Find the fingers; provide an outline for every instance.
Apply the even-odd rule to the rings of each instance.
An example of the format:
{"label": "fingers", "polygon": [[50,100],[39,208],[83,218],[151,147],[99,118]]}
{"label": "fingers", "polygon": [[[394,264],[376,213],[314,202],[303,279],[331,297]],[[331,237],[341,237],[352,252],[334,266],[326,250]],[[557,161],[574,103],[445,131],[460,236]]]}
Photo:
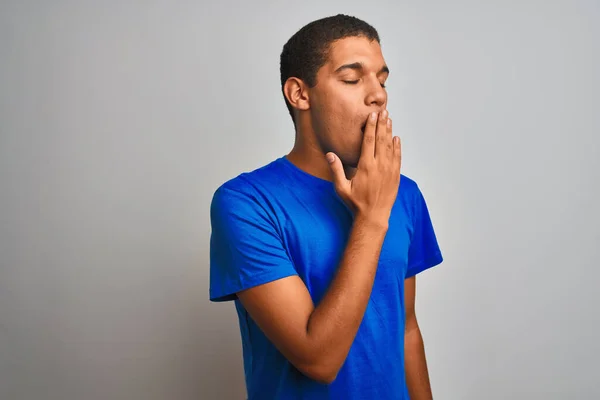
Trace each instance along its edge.
{"label": "fingers", "polygon": [[388,111],[384,110],[379,114],[379,118],[377,123],[376,140],[375,154],[375,158],[380,157],[386,154],[390,144],[391,138],[388,134]]}
{"label": "fingers", "polygon": [[392,162],[393,169],[399,178],[401,165],[401,142],[399,137],[393,136],[392,118],[385,118],[386,113],[384,110],[385,127],[383,127],[383,121],[378,122],[376,142],[376,158],[384,162]]}
{"label": "fingers", "polygon": [[341,194],[346,194],[348,192],[350,181],[346,178],[342,163],[340,159],[333,153],[330,152],[326,154],[326,158],[330,166],[333,178],[333,182],[337,192]]}
{"label": "fingers", "polygon": [[402,160],[401,151],[401,141],[399,137],[395,136],[394,136],[392,140],[393,146],[393,159],[394,171],[396,171],[398,175],[398,179],[400,176],[401,164]]}
{"label": "fingers", "polygon": [[360,162],[368,162],[372,161],[375,155],[375,145],[377,118],[377,113],[373,112],[369,117],[366,125],[363,140],[360,159],[359,163]]}
{"label": "fingers", "polygon": [[387,159],[393,158],[395,153],[392,130],[392,121],[389,117],[388,111],[386,109],[380,113],[372,113],[367,122],[365,129],[361,154],[361,161],[368,163],[375,158],[381,157]]}
{"label": "fingers", "polygon": [[387,128],[385,136],[385,143],[384,143],[386,151],[386,156],[389,160],[393,158],[394,147],[392,131],[392,119],[388,117],[387,124],[386,128]]}

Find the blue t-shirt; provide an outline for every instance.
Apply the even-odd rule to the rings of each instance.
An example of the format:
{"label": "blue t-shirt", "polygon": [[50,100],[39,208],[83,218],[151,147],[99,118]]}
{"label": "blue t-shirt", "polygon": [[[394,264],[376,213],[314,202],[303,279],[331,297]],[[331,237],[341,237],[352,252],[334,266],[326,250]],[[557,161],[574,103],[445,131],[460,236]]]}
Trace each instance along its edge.
{"label": "blue t-shirt", "polygon": [[236,292],[289,276],[298,275],[306,285],[315,305],[319,303],[330,285],[343,254],[353,222],[352,214],[336,193],[332,183],[309,174],[296,167],[284,156],[256,170],[242,174],[216,189],[211,206],[210,277],[210,300],[215,301],[235,300],[241,333],[246,384],[249,400],[327,399],[344,400],[365,399],[390,400],[409,399],[404,373],[404,331],[405,325],[404,280],[441,262],[442,258],[425,201],[416,183],[402,174],[397,198],[391,213],[388,230],[382,248],[372,293],[363,319],[345,362],[334,381],[328,385],[316,382],[299,372],[272,344],[245,310],[236,296]]}

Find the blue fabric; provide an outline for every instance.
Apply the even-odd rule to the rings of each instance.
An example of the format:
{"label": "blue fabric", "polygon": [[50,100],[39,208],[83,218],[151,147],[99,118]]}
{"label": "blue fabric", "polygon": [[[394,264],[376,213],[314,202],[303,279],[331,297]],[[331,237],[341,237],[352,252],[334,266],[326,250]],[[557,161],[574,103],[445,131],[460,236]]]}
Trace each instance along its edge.
{"label": "blue fabric", "polygon": [[352,215],[335,192],[333,184],[302,171],[282,157],[257,170],[242,174],[219,187],[214,194],[211,207],[210,276],[210,300],[215,301],[235,300],[241,333],[246,383],[249,400],[294,399],[369,399],[388,400],[409,399],[405,381],[404,364],[404,280],[440,263],[442,259],[425,201],[416,183],[402,174],[398,195],[390,217],[389,228],[383,244],[373,290],[362,322],[347,358],[335,381],[328,385],[311,380],[293,367],[265,336],[237,299],[236,292],[288,276],[299,275],[306,285],[315,304],[324,296],[341,259],[352,224]]}

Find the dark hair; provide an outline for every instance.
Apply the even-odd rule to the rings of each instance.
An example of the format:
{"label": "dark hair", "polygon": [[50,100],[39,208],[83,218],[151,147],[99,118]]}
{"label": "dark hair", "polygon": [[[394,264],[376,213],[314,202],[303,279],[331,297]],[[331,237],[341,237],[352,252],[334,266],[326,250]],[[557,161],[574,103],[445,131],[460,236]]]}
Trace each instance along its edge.
{"label": "dark hair", "polygon": [[[299,78],[312,88],[316,85],[316,76],[318,71],[327,61],[330,46],[334,41],[349,37],[363,36],[371,40],[376,40],[379,44],[380,40],[377,30],[367,23],[355,17],[339,14],[334,16],[324,18],[310,22],[293,35],[284,46],[280,58],[280,73],[282,94],[285,82],[291,77]],[[293,108],[284,96],[288,110],[295,124]]]}

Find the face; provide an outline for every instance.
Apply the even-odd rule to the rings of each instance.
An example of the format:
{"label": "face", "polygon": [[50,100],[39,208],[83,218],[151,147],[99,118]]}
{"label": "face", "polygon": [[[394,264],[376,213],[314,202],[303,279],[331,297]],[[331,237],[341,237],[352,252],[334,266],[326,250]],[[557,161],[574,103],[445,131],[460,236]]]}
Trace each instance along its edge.
{"label": "face", "polygon": [[387,93],[384,87],[389,74],[379,44],[364,37],[348,37],[335,42],[331,45],[327,62],[317,73],[316,86],[310,89],[310,113],[311,123],[320,146],[324,153],[331,151],[339,156],[345,166],[357,167],[361,149],[364,127],[370,113],[384,110],[387,106]]}

